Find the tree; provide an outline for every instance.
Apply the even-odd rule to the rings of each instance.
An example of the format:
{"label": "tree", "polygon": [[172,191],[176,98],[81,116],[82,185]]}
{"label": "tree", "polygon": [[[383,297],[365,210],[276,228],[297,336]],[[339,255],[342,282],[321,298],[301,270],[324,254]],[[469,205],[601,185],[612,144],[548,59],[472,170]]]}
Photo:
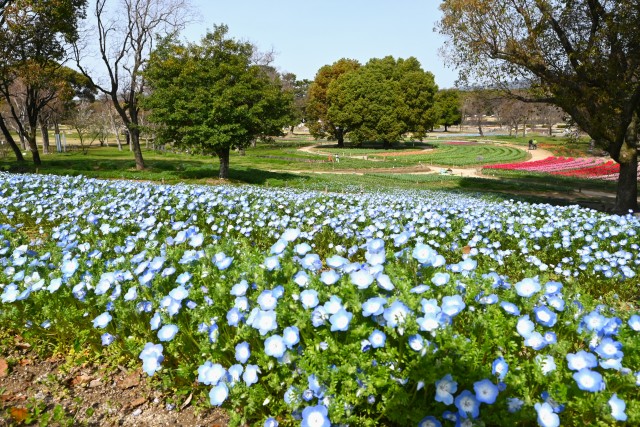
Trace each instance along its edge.
{"label": "tree", "polygon": [[[59,75],[59,71],[66,58],[65,44],[75,41],[78,35],[77,28],[78,21],[84,17],[85,7],[85,0],[12,0],[4,3],[0,23],[0,93],[8,106],[11,118],[17,126],[20,137],[26,139],[35,164],[40,166],[41,162],[36,141],[36,135],[39,129],[38,123],[41,113],[55,98],[63,82]],[[1,116],[0,120],[3,133],[16,154],[18,161],[23,160],[15,142],[9,136],[5,117]]]}
{"label": "tree", "polygon": [[[90,78],[97,89],[110,98],[129,135],[130,147],[134,154],[137,169],[141,171],[145,167],[140,144],[139,99],[144,92],[146,84],[143,75],[145,65],[158,37],[175,34],[186,24],[190,15],[190,9],[187,0],[120,0],[118,6],[112,10],[107,9],[107,0],[95,0],[92,12],[95,28],[90,28],[82,43],[74,43],[75,58],[77,66],[86,77]],[[99,61],[105,79],[98,78],[89,68],[93,58],[87,52],[96,48],[100,55]]]}
{"label": "tree", "polygon": [[472,1],[468,0],[445,0],[441,6],[443,17],[439,24],[440,32],[450,37],[446,51],[450,62],[461,70],[461,79],[481,82],[507,90],[514,87],[531,89],[523,100],[549,102],[562,109],[620,165],[615,211],[621,213],[638,210],[637,192],[638,139],[640,103],[640,35],[636,28],[640,18],[640,0],[613,2],[601,0],[580,0],[568,2],[557,0],[523,0],[516,2],[497,0]]}
{"label": "tree", "polygon": [[244,149],[260,136],[280,134],[290,120],[292,98],[290,93],[284,92],[278,76],[270,75],[264,67],[253,63],[254,48],[250,43],[242,42],[227,37],[228,28],[221,24],[205,35],[198,44],[183,44],[172,38],[165,39],[152,54],[145,73],[151,93],[144,99],[144,106],[151,111],[148,120],[158,124],[156,131],[156,140],[159,144],[170,143],[208,153],[216,153],[220,162],[219,178],[228,178],[230,148]]}
{"label": "tree", "polygon": [[444,126],[446,133],[449,126],[458,125],[462,122],[461,101],[459,91],[454,89],[444,89],[437,92],[435,96],[435,109],[437,117],[437,124]]}
{"label": "tree", "polygon": [[328,107],[327,114],[328,121],[349,134],[352,141],[359,143],[366,141],[378,141],[383,143],[386,149],[392,143],[399,141],[406,132],[413,132],[414,136],[423,137],[433,126],[436,117],[432,112],[436,87],[433,74],[423,71],[418,61],[414,58],[396,60],[389,56],[381,59],[372,59],[365,65],[349,73],[345,73],[329,84],[327,95]]}
{"label": "tree", "polygon": [[330,106],[327,96],[327,92],[330,84],[344,74],[352,72],[360,67],[359,61],[343,58],[331,65],[325,65],[317,73],[313,82],[309,88],[307,105],[306,109],[307,119],[307,125],[311,134],[316,138],[322,138],[326,137],[337,140],[338,147],[344,147],[344,135],[349,130],[332,123],[327,113]]}
{"label": "tree", "polygon": [[284,73],[281,77],[284,89],[293,93],[293,112],[292,117],[291,132],[293,132],[294,126],[306,121],[306,111],[308,99],[309,88],[312,82],[309,79],[297,80],[296,75],[292,73]]}

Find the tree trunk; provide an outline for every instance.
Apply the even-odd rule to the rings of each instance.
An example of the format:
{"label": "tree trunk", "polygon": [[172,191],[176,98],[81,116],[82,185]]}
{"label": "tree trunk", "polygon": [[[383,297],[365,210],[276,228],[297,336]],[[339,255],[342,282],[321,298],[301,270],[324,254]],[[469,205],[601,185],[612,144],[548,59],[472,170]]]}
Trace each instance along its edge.
{"label": "tree trunk", "polygon": [[617,187],[616,201],[615,203],[614,212],[620,214],[626,214],[630,210],[634,212],[638,211],[637,193],[638,189],[638,181],[637,174],[638,160],[636,155],[629,163],[620,163],[620,172]]}
{"label": "tree trunk", "polygon": [[0,129],[1,129],[5,139],[14,152],[17,162],[24,162],[25,160],[22,154],[20,149],[13,138],[9,130],[6,125],[2,116],[0,116]]}
{"label": "tree trunk", "polygon": [[43,143],[43,153],[45,154],[49,154],[50,150],[49,149],[49,142],[48,127],[46,122],[41,120],[40,123],[40,127]]}
{"label": "tree trunk", "polygon": [[620,164],[620,170],[617,188],[616,200],[614,209],[615,213],[622,214],[626,214],[630,210],[634,212],[638,211],[637,193],[638,187],[638,131],[637,127],[638,123],[638,117],[634,114],[633,118],[627,130],[625,138],[617,160]]}
{"label": "tree trunk", "polygon": [[129,130],[130,142],[130,146],[132,151],[133,151],[136,164],[136,170],[144,170],[145,166],[144,161],[142,155],[140,143],[140,133],[139,129],[135,128]]}
{"label": "tree trunk", "polygon": [[27,145],[25,135],[21,132],[18,129],[18,133],[21,145],[23,150],[25,150],[27,149]]}
{"label": "tree trunk", "polygon": [[229,172],[229,163],[230,149],[227,147],[215,150],[217,155],[218,155],[220,164],[219,173],[219,179],[227,179]]}
{"label": "tree trunk", "polygon": [[484,136],[482,125],[482,121],[480,118],[477,122],[477,123],[479,134],[481,137],[485,137]]}
{"label": "tree trunk", "polygon": [[446,124],[444,124],[444,132],[448,132],[448,125]]}
{"label": "tree trunk", "polygon": [[344,148],[344,133],[343,129],[337,128],[336,130],[337,144],[338,148]]}
{"label": "tree trunk", "polygon": [[35,166],[40,166],[41,164],[41,160],[40,158],[36,140],[36,131],[35,127],[31,130],[31,134],[27,138],[28,145],[31,152],[33,161]]}

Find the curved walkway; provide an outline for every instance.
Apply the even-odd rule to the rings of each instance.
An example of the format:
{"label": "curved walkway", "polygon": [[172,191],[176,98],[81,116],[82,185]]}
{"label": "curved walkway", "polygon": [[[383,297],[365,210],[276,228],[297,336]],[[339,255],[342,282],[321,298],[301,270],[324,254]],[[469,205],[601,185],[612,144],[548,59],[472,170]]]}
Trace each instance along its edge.
{"label": "curved walkway", "polygon": [[[419,170],[420,168],[413,167],[403,168],[392,168],[369,169],[365,173],[388,173],[409,174],[416,175],[440,173],[440,170],[445,169],[449,170],[448,175],[466,177],[470,177],[490,179],[498,179],[495,177],[482,174],[482,167],[477,168],[457,168],[433,165],[431,169],[425,170]],[[363,175],[365,172],[358,170],[349,170],[348,169],[335,171],[317,171],[301,170],[287,171],[293,173],[341,174],[346,174]],[[539,148],[535,150],[526,150],[531,157],[524,161],[531,162],[541,160],[554,155],[550,151]],[[322,144],[313,145],[299,148],[298,150],[306,153],[321,156],[330,155],[331,153],[317,150]],[[363,155],[361,156],[347,156],[351,158],[376,162],[380,160],[372,159],[368,156]],[[499,144],[524,151],[525,150],[522,146],[511,144]],[[424,149],[420,151],[429,151],[432,149]]]}

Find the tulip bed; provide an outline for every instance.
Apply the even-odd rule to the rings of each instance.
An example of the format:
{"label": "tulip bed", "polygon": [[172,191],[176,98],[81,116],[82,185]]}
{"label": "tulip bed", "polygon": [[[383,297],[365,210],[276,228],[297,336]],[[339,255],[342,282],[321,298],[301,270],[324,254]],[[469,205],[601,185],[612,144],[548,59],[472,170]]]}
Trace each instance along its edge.
{"label": "tulip bed", "polygon": [[606,215],[574,206],[558,207],[431,192],[344,194],[248,187],[170,185],[35,175],[0,175],[0,326],[39,346],[56,349],[89,348],[117,357],[135,359],[158,386],[173,390],[190,389],[208,404],[228,408],[232,425],[289,426],[358,426],[587,425],[640,424],[640,318],[637,307],[640,221],[635,217]]}
{"label": "tulip bed", "polygon": [[[581,178],[607,180],[617,180],[620,169],[619,165],[613,161],[599,158],[576,158],[554,157],[552,156],[545,159],[537,161],[487,165],[482,168],[485,169],[515,170],[550,174]],[[638,176],[640,179],[640,170]]]}

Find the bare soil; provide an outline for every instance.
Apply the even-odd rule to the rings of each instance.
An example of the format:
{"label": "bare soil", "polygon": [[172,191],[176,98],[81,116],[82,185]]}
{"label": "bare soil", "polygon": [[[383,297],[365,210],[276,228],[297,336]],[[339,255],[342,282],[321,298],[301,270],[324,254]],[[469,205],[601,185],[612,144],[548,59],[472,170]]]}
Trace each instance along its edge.
{"label": "bare soil", "polygon": [[[193,426],[226,427],[229,419],[223,410],[208,407],[207,402],[197,402],[193,395],[184,397],[181,402],[169,403],[177,399],[153,389],[146,375],[140,369],[130,370],[119,367],[107,373],[101,366],[83,365],[69,367],[63,356],[42,360],[30,351],[26,343],[9,354],[0,354],[0,426],[42,425],[44,417],[50,417],[47,425],[156,427],[165,426]],[[50,420],[59,404],[64,410],[64,415],[59,420]]]}

